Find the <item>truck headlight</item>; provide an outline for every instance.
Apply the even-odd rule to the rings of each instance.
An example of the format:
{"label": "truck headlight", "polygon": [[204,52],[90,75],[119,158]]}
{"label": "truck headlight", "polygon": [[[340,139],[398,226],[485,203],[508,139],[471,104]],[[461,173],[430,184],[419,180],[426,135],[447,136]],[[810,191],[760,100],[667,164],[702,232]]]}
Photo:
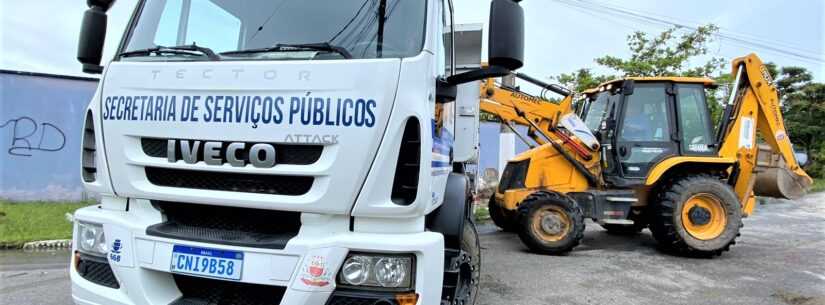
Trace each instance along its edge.
{"label": "truck headlight", "polygon": [[339,283],[346,286],[364,286],[380,288],[403,289],[408,289],[412,288],[414,269],[414,260],[412,255],[376,254],[355,253],[348,255],[339,273]]}
{"label": "truck headlight", "polygon": [[87,254],[99,256],[105,256],[108,251],[108,247],[102,225],[83,222],[78,222],[78,233],[75,241],[79,251]]}

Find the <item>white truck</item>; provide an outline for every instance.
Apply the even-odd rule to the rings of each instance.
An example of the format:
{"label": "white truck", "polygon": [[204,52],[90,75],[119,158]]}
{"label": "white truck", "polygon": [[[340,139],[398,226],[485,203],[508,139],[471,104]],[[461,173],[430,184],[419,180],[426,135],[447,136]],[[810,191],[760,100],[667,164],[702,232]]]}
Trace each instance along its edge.
{"label": "white truck", "polygon": [[115,0],[87,0],[77,55],[86,73],[103,73],[100,84],[85,114],[81,177],[87,190],[100,196],[100,204],[76,211],[71,266],[72,298],[76,304],[473,304],[478,290],[480,251],[471,212],[468,182],[463,169],[476,147],[477,118],[455,110],[477,109],[477,91],[457,88],[484,78],[506,75],[523,63],[523,11],[515,0],[492,0],[489,30],[488,66],[457,74],[454,63],[453,7],[450,0],[139,0],[115,55],[104,69],[100,64],[106,29],[106,13]]}

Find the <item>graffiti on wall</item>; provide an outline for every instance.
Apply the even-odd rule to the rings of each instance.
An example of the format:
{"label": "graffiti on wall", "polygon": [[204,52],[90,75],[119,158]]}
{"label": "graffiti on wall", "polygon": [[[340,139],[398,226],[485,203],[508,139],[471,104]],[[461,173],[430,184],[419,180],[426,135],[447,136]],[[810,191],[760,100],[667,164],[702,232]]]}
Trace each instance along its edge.
{"label": "graffiti on wall", "polygon": [[57,152],[63,149],[66,144],[66,136],[63,130],[56,125],[50,122],[40,122],[28,116],[21,116],[16,118],[6,120],[4,123],[0,124],[0,130],[4,129],[8,129],[11,133],[10,141],[2,144],[8,147],[3,147],[9,155],[23,157],[31,157],[34,152]]}

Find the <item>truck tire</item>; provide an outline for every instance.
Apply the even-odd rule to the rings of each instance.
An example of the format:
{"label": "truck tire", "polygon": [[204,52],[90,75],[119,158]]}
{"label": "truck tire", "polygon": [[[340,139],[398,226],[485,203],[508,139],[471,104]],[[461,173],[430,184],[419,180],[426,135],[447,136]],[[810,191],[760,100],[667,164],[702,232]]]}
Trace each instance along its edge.
{"label": "truck tire", "polygon": [[461,267],[460,274],[459,289],[457,289],[457,295],[466,297],[464,304],[469,305],[475,304],[479,290],[481,261],[481,251],[479,239],[476,227],[474,222],[467,219],[464,227],[461,250],[469,255],[466,265]]}
{"label": "truck tire", "polygon": [[452,250],[448,250],[445,263],[445,269],[441,304],[462,304],[471,305],[475,304],[479,292],[481,257],[481,253],[478,235],[474,221],[467,219],[464,224],[460,244],[460,249]]}
{"label": "truck tire", "polygon": [[517,232],[518,224],[514,217],[506,215],[501,207],[497,203],[494,194],[488,202],[488,209],[491,219],[495,225],[501,229],[506,232]]}
{"label": "truck tire", "polygon": [[538,191],[525,198],[519,208],[519,226],[518,235],[522,242],[532,251],[543,254],[557,255],[569,252],[581,242],[585,228],[583,213],[577,203],[569,197],[558,193],[545,191]]}
{"label": "truck tire", "polygon": [[704,257],[716,256],[729,249],[731,245],[735,244],[735,238],[739,236],[739,230],[743,226],[740,202],[732,188],[715,177],[708,175],[697,175],[669,181],[658,193],[658,203],[654,203],[651,218],[650,229],[658,243],[666,250],[680,255]]}

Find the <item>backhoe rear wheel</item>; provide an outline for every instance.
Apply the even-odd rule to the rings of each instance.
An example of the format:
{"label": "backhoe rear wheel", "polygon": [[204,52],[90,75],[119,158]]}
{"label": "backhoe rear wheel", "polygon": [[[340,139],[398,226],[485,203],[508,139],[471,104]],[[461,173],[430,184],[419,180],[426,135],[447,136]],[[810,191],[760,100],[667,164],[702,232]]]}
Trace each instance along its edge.
{"label": "backhoe rear wheel", "polygon": [[518,224],[515,217],[505,214],[504,210],[496,201],[495,195],[493,195],[488,202],[488,209],[491,219],[496,226],[500,228],[506,232],[516,232],[518,228]]}
{"label": "backhoe rear wheel", "polygon": [[713,176],[707,175],[698,175],[675,180],[664,186],[658,195],[658,202],[653,207],[653,213],[650,225],[650,229],[654,237],[664,249],[683,255],[708,257],[718,255],[727,250],[733,245],[742,225],[741,207],[738,198],[731,187]]}
{"label": "backhoe rear wheel", "polygon": [[583,214],[577,203],[569,197],[555,192],[540,191],[529,195],[522,202],[519,207],[519,221],[520,227],[518,231],[519,238],[531,250],[538,253],[555,255],[567,253],[577,246],[582,238],[585,228]]}

